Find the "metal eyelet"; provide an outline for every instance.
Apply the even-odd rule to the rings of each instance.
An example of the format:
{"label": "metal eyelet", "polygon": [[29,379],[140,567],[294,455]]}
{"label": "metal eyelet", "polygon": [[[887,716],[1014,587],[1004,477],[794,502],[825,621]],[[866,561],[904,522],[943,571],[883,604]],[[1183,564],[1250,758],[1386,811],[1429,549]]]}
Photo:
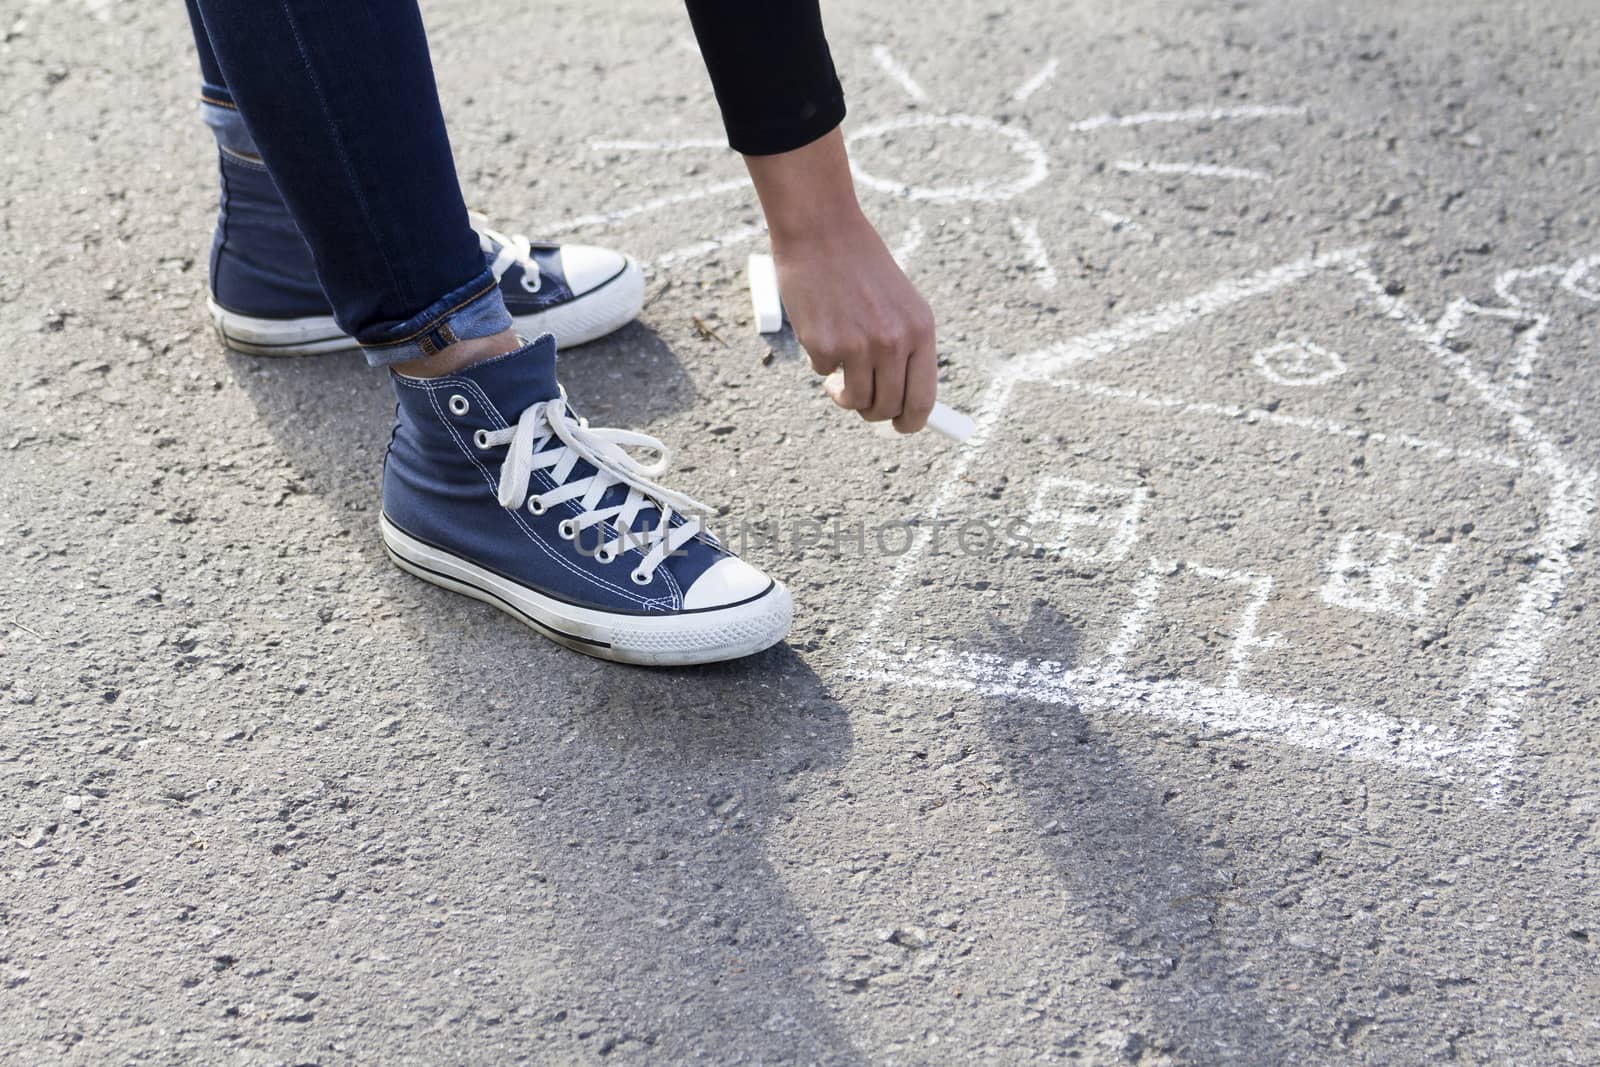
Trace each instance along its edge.
{"label": "metal eyelet", "polygon": [[577,531],[575,523],[570,519],[566,519],[561,521],[558,527],[558,534],[562,539],[570,541],[576,537]]}
{"label": "metal eyelet", "polygon": [[461,394],[454,394],[449,397],[448,404],[450,412],[459,417],[467,414],[470,410],[470,405],[467,399]]}
{"label": "metal eyelet", "polygon": [[484,429],[478,429],[474,434],[473,439],[477,449],[484,450],[490,449],[491,445],[488,439],[488,431]]}
{"label": "metal eyelet", "polygon": [[616,550],[607,546],[602,546],[596,553],[595,559],[602,564],[608,564],[612,562],[617,558],[618,554]]}
{"label": "metal eyelet", "polygon": [[630,578],[635,585],[644,586],[650,585],[652,581],[651,576],[644,575],[641,570],[636,569],[630,573]]}
{"label": "metal eyelet", "polygon": [[[530,294],[536,293],[542,288],[542,274],[535,269],[531,272],[525,270],[520,279],[521,287]],[[532,283],[530,286],[530,272],[532,278]]]}
{"label": "metal eyelet", "polygon": [[543,515],[547,510],[546,506],[541,503],[537,497],[529,497],[526,502],[526,506],[529,513],[536,516]]}

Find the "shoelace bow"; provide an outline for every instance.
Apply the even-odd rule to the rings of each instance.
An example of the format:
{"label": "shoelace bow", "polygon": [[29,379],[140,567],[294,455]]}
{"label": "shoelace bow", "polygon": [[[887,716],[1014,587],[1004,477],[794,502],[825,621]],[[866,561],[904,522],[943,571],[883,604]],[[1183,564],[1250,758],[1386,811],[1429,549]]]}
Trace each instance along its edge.
{"label": "shoelace bow", "polygon": [[[701,532],[707,507],[690,497],[669,489],[654,481],[670,468],[671,450],[662,442],[643,433],[609,428],[594,428],[570,413],[564,395],[526,407],[515,426],[487,433],[487,444],[510,445],[499,474],[498,499],[503,508],[516,509],[527,503],[536,514],[569,500],[578,500],[581,513],[565,520],[576,539],[589,527],[610,522],[609,538],[598,545],[597,558],[608,563],[624,550],[639,549],[644,553],[632,580],[647,585],[658,565]],[[529,496],[531,475],[548,468],[557,487],[545,493]],[[633,531],[632,526],[641,509],[657,508],[661,518],[651,530]],[[601,499],[613,485],[626,485],[629,491],[621,503],[601,508]],[[579,460],[590,462],[597,473],[567,484]],[[630,447],[649,449],[657,455],[652,463],[641,463],[625,450]],[[543,448],[553,435],[563,447]],[[674,515],[684,520],[673,526]]]}
{"label": "shoelace bow", "polygon": [[479,212],[470,212],[469,219],[471,226],[479,234],[481,252],[495,255],[490,267],[494,280],[498,283],[512,266],[520,265],[523,270],[521,285],[530,292],[537,292],[543,282],[537,261],[533,258],[530,238],[521,234],[507,235],[489,227],[487,217]]}

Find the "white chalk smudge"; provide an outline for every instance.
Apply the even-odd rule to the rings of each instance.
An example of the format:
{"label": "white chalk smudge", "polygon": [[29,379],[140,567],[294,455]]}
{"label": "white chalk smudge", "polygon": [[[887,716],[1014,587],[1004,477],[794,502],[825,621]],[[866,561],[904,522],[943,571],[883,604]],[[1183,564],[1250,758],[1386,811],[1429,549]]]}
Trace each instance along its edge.
{"label": "white chalk smudge", "polygon": [[1052,80],[1057,72],[1059,65],[1059,58],[1052,57],[1043,67],[1018,87],[1012,94],[1012,99],[1017,102],[1024,102],[1032,96]]}
{"label": "white chalk smudge", "polygon": [[1187,162],[1176,162],[1166,163],[1142,161],[1123,160],[1115,163],[1115,168],[1122,173],[1197,177],[1264,182],[1273,181],[1272,176],[1265,172],[1246,168]]}
{"label": "white chalk smudge", "polygon": [[576,216],[542,225],[534,230],[542,236],[553,236],[591,227],[609,224],[676,206],[751,188],[749,180],[743,178],[715,184],[687,192],[665,196],[608,212]]}
{"label": "white chalk smudge", "polygon": [[1067,128],[1074,132],[1090,132],[1110,128],[1127,128],[1155,124],[1174,124],[1248,120],[1275,117],[1305,116],[1308,112],[1306,107],[1273,105],[1248,105],[1244,106],[1172,111],[1156,111],[1119,115],[1105,114],[1074,122]]}
{"label": "white chalk smudge", "polygon": [[1035,281],[1042,290],[1052,290],[1056,288],[1059,280],[1055,269],[1051,263],[1047,250],[1039,234],[1037,224],[1032,220],[1025,220],[1018,217],[1012,217],[1010,223],[1013,231],[1022,245],[1024,253],[1035,276]]}
{"label": "white chalk smudge", "polygon": [[916,81],[905,67],[896,60],[888,48],[883,45],[876,45],[872,50],[872,57],[881,69],[900,85],[903,90],[915,101],[922,102],[928,98],[926,92]]}

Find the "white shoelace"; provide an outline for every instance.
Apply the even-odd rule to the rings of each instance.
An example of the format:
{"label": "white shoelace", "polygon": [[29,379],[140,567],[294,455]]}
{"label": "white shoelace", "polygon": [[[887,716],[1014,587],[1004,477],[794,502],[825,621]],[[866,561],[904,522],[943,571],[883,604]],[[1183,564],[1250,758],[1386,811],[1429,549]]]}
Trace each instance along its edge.
{"label": "white shoelace", "polygon": [[[631,577],[636,584],[647,585],[659,564],[702,531],[707,508],[692,498],[654,482],[670,467],[671,451],[664,443],[645,434],[617,429],[588,427],[587,421],[570,415],[564,396],[526,407],[515,426],[485,434],[488,445],[510,445],[499,474],[498,501],[509,510],[527,505],[535,515],[569,500],[579,501],[580,513],[563,521],[563,536],[581,537],[583,529],[610,521],[610,538],[598,546],[596,559],[608,564],[623,550],[638,548],[645,553]],[[543,494],[529,496],[531,475],[548,468],[557,487]],[[655,507],[661,515],[653,529],[634,532],[631,526],[641,510]],[[610,487],[625,484],[629,491],[621,504],[601,508],[600,501]],[[580,459],[597,469],[594,475],[566,484]],[[637,460],[624,449],[631,447],[655,451],[656,459],[648,465]],[[563,447],[542,448],[553,435]],[[674,514],[685,520],[672,526]]]}
{"label": "white shoelace", "polygon": [[512,266],[520,265],[523,270],[520,284],[530,293],[538,291],[542,283],[542,277],[537,262],[532,256],[530,238],[521,234],[507,235],[489,227],[487,216],[477,212],[469,212],[470,224],[480,237],[480,248],[486,255],[492,253],[495,257],[489,266],[495,281],[499,282]]}

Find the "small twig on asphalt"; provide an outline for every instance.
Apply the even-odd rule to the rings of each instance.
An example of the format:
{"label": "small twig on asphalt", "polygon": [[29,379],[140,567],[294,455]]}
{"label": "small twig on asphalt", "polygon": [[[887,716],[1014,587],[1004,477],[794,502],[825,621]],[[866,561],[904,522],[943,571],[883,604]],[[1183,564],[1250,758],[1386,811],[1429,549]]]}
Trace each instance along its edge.
{"label": "small twig on asphalt", "polygon": [[641,306],[641,311],[650,307],[672,288],[673,284],[672,279],[667,279],[645,300]]}
{"label": "small twig on asphalt", "polygon": [[692,321],[702,337],[714,339],[726,347],[730,346],[728,342],[712,327],[705,322],[699,315],[693,315]]}
{"label": "small twig on asphalt", "polygon": [[46,636],[14,619],[6,616],[3,621],[15,628],[23,631],[42,641],[51,639]]}

